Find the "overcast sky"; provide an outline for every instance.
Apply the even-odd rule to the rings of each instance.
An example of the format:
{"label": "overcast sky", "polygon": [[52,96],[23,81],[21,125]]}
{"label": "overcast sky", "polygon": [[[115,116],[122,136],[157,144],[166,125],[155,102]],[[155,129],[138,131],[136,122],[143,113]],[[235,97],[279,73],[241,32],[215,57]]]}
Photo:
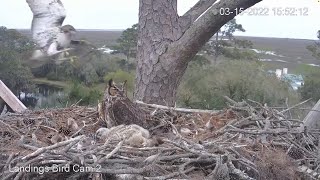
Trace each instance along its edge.
{"label": "overcast sky", "polygon": [[[269,9],[269,16],[251,16],[245,15],[237,17],[237,21],[242,24],[247,31],[238,35],[252,36],[273,37],[309,39],[316,39],[316,31],[320,29],[320,4],[319,0],[265,0],[253,7],[264,7]],[[67,17],[64,24],[72,24],[78,29],[124,29],[139,21],[138,20],[138,0],[62,0],[67,11]],[[9,28],[30,28],[32,18],[32,14],[25,0],[0,0],[0,26],[5,26]],[[285,8],[287,7],[302,8],[306,7],[308,12],[308,16],[285,16],[281,17],[277,16],[273,16],[272,8],[276,8],[279,7]],[[179,14],[182,14],[195,4],[198,0],[178,0],[178,6]]]}

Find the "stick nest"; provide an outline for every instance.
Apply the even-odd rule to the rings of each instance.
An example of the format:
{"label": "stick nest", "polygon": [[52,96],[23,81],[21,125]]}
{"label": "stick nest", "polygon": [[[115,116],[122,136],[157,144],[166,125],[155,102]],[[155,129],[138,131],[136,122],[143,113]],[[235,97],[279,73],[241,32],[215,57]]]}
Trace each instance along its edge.
{"label": "stick nest", "polygon": [[[178,111],[173,108],[156,108],[151,105],[141,103],[137,105],[149,112],[153,118],[161,122],[159,126],[149,129],[153,138],[160,139],[159,143],[149,147],[132,147],[127,145],[122,141],[104,141],[95,137],[96,130],[106,125],[99,117],[98,111],[94,108],[74,106],[69,108],[59,109],[50,109],[35,111],[28,111],[22,114],[9,114],[0,117],[0,179],[7,179],[145,179],[260,179],[319,179],[319,130],[306,129],[301,121],[288,118],[290,108],[279,111],[250,100],[238,102],[229,99],[229,108],[219,112],[187,111]],[[79,130],[75,131],[68,129],[67,120],[73,118],[79,126]],[[51,139],[54,134],[63,134],[63,141],[53,143]]]}

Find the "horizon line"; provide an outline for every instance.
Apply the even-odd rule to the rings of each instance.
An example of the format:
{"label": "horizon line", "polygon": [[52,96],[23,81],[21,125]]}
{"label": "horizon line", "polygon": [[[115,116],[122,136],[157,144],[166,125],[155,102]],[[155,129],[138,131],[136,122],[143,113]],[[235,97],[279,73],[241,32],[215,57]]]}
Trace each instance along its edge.
{"label": "horizon line", "polygon": [[[319,39],[314,38],[314,39],[296,38],[286,37],[282,37],[266,36],[260,36],[244,35],[235,35],[235,37],[244,37],[261,38],[270,38],[281,39],[285,39],[302,40],[309,40],[314,41]],[[78,29],[78,31],[115,31],[120,32],[118,31],[123,31],[126,29]],[[23,28],[16,28],[16,30],[26,30],[31,31],[31,29]],[[13,29],[12,27],[11,29]]]}

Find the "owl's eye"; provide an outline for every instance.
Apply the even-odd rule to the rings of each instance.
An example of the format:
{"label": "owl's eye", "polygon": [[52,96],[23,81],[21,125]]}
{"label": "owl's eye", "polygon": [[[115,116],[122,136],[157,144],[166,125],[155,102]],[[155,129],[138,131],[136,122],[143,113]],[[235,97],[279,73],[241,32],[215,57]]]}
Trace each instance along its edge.
{"label": "owl's eye", "polygon": [[110,87],[109,90],[109,94],[112,96],[116,96],[118,93],[118,89],[114,87]]}

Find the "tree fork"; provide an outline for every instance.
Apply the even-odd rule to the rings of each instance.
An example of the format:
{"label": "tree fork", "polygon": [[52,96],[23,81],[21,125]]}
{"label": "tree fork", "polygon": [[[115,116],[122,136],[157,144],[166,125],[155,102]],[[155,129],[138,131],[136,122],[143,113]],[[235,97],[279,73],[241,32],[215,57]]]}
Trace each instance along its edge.
{"label": "tree fork", "polygon": [[[188,64],[204,44],[226,23],[235,17],[235,8],[247,9],[262,0],[221,0],[215,4],[216,0],[200,0],[187,12],[183,16],[179,17],[177,11],[177,0],[140,0],[139,15],[138,45],[136,77],[135,99],[148,103],[160,104],[164,105],[173,106],[176,100],[176,95],[179,84]],[[220,8],[228,8],[234,13],[227,16],[220,15]]]}

